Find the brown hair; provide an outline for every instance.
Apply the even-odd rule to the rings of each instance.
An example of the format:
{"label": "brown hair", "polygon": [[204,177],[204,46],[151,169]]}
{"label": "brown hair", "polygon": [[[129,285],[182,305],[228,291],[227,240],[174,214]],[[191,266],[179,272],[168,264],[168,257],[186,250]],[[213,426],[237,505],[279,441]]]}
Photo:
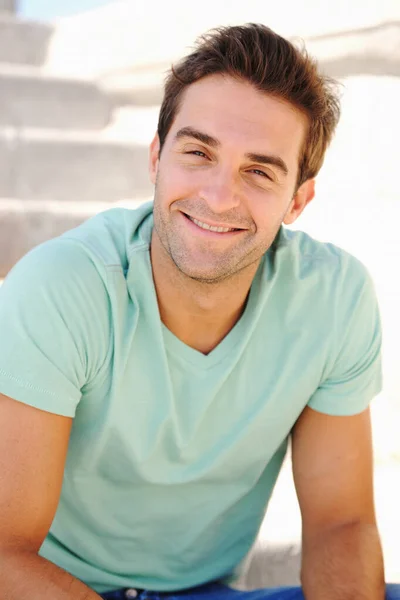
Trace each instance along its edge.
{"label": "brown hair", "polygon": [[322,166],[325,152],[331,140],[340,115],[340,106],[335,81],[318,73],[316,61],[310,58],[304,48],[298,49],[293,44],[264,25],[251,23],[241,26],[223,27],[217,28],[198,38],[194,51],[172,67],[166,79],[164,96],[159,115],[158,128],[161,150],[170,128],[178,111],[184,90],[191,84],[206,76],[214,74],[226,74],[251,83],[256,89],[286,100],[307,115],[309,122],[309,127],[300,159],[297,188],[308,179],[315,177]]}

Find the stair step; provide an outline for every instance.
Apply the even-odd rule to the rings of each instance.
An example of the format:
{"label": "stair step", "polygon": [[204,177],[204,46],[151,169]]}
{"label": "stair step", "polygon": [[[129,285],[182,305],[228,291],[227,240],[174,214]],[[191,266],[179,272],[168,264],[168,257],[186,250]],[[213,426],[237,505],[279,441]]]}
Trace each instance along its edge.
{"label": "stair step", "polygon": [[0,11],[4,11],[14,13],[16,10],[16,0],[0,0]]}
{"label": "stair step", "polygon": [[164,81],[167,69],[162,69],[161,64],[159,69],[150,69],[147,71],[136,69],[125,69],[102,75],[99,79],[101,86],[113,100],[116,105],[143,106],[152,106],[161,105],[164,91]]}
{"label": "stair step", "polygon": [[[12,15],[4,13],[0,13],[0,62],[14,64],[43,65],[45,61],[50,40],[53,33],[53,28],[47,24],[34,22],[27,20],[21,20]],[[0,0],[0,10],[5,10],[8,5],[10,11],[14,2],[11,0]]]}
{"label": "stair step", "polygon": [[66,201],[62,202],[50,201],[26,201],[18,199],[0,198],[0,278],[4,277],[16,262],[33,247],[47,240],[62,234],[66,231],[77,226],[91,216],[115,206],[124,206],[130,208],[135,208],[151,198],[143,198],[139,200],[126,200],[118,203]]}
{"label": "stair step", "polygon": [[319,64],[323,71],[336,78],[358,75],[400,76],[400,21],[392,20],[370,26],[342,32],[315,36],[306,40],[308,51],[317,58]]}
{"label": "stair step", "polygon": [[36,67],[15,66],[0,63],[0,97],[1,101],[0,120],[0,126],[9,125],[16,127],[27,127],[69,129],[91,129],[98,130],[104,128],[110,121],[112,109],[111,99],[93,82],[49,75]]}
{"label": "stair step", "polygon": [[9,197],[30,200],[44,200],[53,199],[67,201],[78,199],[83,201],[112,202],[130,198],[138,198],[152,196],[153,188],[148,173],[148,145],[134,143],[126,139],[108,138],[103,135],[90,132],[66,132],[58,130],[38,130],[32,129],[18,130],[3,127],[0,131],[0,197]]}

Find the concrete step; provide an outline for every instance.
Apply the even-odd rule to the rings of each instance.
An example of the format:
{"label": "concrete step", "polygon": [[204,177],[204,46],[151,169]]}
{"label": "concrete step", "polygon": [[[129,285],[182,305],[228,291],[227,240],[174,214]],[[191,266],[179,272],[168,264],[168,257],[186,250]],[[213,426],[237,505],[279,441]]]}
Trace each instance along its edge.
{"label": "concrete step", "polygon": [[400,20],[392,20],[367,27],[347,31],[315,36],[305,40],[308,51],[318,59],[320,67],[329,75],[335,77],[348,77],[354,75],[361,75],[400,76]]}
{"label": "concrete step", "polygon": [[94,82],[59,77],[48,75],[36,67],[13,66],[5,64],[0,64],[0,126],[9,125],[16,127],[27,127],[69,129],[102,129],[110,122],[112,108],[112,103],[109,97],[97,87]]}
{"label": "concrete step", "polygon": [[[0,62],[11,63],[9,64],[43,65],[46,58],[50,40],[53,33],[53,28],[47,24],[18,19],[12,15],[0,13]],[[4,0],[0,0],[0,11],[3,4],[8,4],[11,6],[13,2]]]}
{"label": "concrete step", "polygon": [[27,252],[35,246],[47,240],[57,236],[78,225],[91,216],[115,206],[124,206],[130,208],[134,208],[150,198],[113,203],[101,202],[91,202],[67,201],[63,202],[49,201],[26,201],[14,199],[0,198],[0,278],[5,277],[14,264]]}
{"label": "concrete step", "polygon": [[116,105],[143,106],[151,106],[160,105],[162,101],[164,92],[163,85],[166,73],[169,65],[161,64],[154,68],[150,68],[147,70],[131,68],[118,70],[101,76],[98,79],[102,87],[113,100]]}
{"label": "concrete step", "polygon": [[16,0],[0,0],[0,11],[15,12],[16,10]]}
{"label": "concrete step", "polygon": [[[316,57],[325,73],[334,77],[348,77],[354,75],[379,75],[400,76],[400,20],[393,20],[368,27],[362,27],[349,31],[342,31],[305,38],[306,47],[310,54]],[[163,59],[158,62],[148,63],[145,67],[136,65],[132,58],[132,64],[124,68],[109,69],[97,75],[97,79],[117,105],[153,105],[162,103],[163,83],[166,74],[170,67],[170,62]],[[298,43],[300,38],[296,37],[294,41]],[[63,66],[58,63],[59,69]]]}
{"label": "concrete step", "polygon": [[2,128],[0,132],[0,197],[9,197],[30,200],[71,200],[105,202],[119,201],[128,198],[137,198],[152,195],[153,187],[148,176],[148,145],[136,144],[126,139],[113,138],[91,132],[48,130]]}

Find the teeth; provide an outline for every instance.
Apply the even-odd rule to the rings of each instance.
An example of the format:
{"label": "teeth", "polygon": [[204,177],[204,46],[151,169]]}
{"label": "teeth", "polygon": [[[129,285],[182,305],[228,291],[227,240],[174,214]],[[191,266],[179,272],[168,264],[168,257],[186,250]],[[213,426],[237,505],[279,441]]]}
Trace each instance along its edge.
{"label": "teeth", "polygon": [[212,231],[217,232],[229,232],[235,230],[232,228],[228,228],[211,226],[191,217],[188,218],[193,221],[195,224],[201,228]]}

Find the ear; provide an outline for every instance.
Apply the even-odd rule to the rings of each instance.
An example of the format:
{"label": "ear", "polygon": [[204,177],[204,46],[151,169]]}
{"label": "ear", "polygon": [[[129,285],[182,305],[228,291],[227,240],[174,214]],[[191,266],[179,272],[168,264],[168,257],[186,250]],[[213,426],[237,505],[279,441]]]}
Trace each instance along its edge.
{"label": "ear", "polygon": [[310,179],[303,183],[299,188],[294,196],[283,221],[287,225],[294,223],[301,214],[305,208],[311,201],[315,195],[315,179]]}
{"label": "ear", "polygon": [[150,145],[149,162],[149,168],[150,178],[153,184],[155,185],[157,177],[159,162],[160,146],[160,142],[159,138],[158,133],[156,133]]}

